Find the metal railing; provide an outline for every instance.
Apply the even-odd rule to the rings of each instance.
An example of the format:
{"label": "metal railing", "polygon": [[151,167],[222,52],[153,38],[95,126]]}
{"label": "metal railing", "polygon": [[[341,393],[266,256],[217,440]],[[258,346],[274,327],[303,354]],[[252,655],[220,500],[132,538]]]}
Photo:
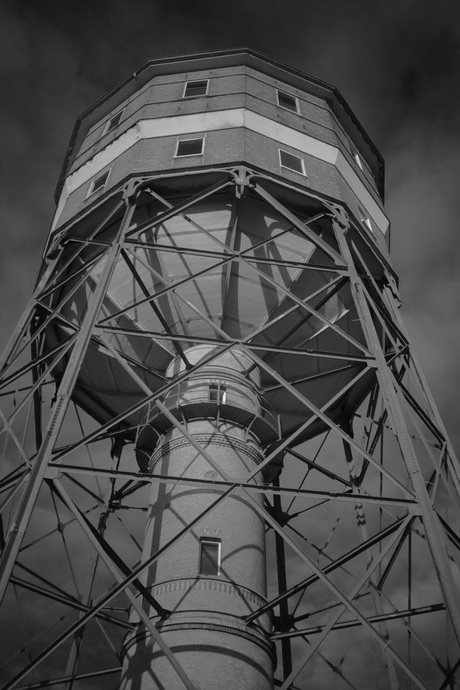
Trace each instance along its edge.
{"label": "metal railing", "polygon": [[255,391],[251,395],[247,395],[242,387],[234,387],[226,381],[213,380],[209,382],[183,381],[169,391],[163,400],[163,404],[170,410],[177,409],[189,405],[210,403],[221,409],[236,408],[245,410],[264,421],[280,436],[280,418],[274,407]]}

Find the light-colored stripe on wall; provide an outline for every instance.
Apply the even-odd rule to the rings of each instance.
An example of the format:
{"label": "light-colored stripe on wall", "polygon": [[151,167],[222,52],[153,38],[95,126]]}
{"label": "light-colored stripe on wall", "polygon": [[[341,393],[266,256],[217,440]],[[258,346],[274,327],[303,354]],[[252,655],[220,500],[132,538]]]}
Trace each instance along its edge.
{"label": "light-colored stripe on wall", "polygon": [[67,197],[79,187],[112,163],[117,158],[140,140],[171,136],[178,136],[210,131],[244,127],[299,151],[335,165],[350,187],[359,199],[369,216],[383,233],[387,231],[389,222],[386,216],[366,188],[355,171],[338,148],[246,109],[234,109],[154,119],[143,120],[121,135],[70,175],[66,179],[53,222],[52,230],[56,227]]}

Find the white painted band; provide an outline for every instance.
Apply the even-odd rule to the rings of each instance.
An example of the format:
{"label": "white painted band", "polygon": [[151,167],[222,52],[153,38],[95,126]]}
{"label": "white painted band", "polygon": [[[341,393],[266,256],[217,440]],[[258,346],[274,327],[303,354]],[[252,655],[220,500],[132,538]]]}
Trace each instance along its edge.
{"label": "white painted band", "polygon": [[292,148],[334,165],[359,199],[369,216],[383,233],[387,231],[389,222],[386,216],[367,189],[353,168],[338,148],[244,108],[144,120],[140,121],[130,129],[121,135],[70,175],[66,179],[53,222],[52,231],[56,226],[68,196],[102,170],[132,146],[141,140],[198,133],[205,133],[209,131],[239,128],[246,128]]}

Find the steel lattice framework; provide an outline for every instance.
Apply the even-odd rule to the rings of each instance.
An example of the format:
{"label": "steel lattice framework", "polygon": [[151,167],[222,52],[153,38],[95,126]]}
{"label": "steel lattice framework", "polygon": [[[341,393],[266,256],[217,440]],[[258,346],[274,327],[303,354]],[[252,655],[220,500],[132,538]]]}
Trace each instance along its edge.
{"label": "steel lattice framework", "polygon": [[[129,609],[134,610],[187,689],[197,689],[146,612],[143,600],[165,621],[169,615],[143,583],[143,573],[197,522],[232,495],[242,495],[265,520],[268,551],[268,602],[246,618],[249,624],[268,612],[273,616],[272,640],[277,649],[276,688],[400,688],[455,688],[460,684],[459,509],[460,471],[435,407],[410,348],[399,314],[397,284],[391,268],[343,207],[242,166],[203,172],[200,188],[173,199],[164,192],[166,178],[178,188],[187,174],[137,178],[103,200],[91,231],[82,236],[75,220],[49,246],[35,292],[2,358],[0,383],[3,454],[0,483],[3,549],[0,574],[4,631],[2,688],[112,688],[118,683],[122,637],[130,630]],[[204,344],[217,347],[216,352],[243,351],[265,375],[265,392],[279,390],[304,410],[304,421],[293,431],[278,430],[278,441],[267,446],[262,466],[284,463],[283,472],[270,483],[263,483],[253,471],[244,482],[232,480],[188,431],[186,420],[167,395],[216,355],[186,369],[174,383],[163,378],[154,391],[143,374],[144,365],[116,343],[125,336],[148,339],[186,358],[187,347]],[[262,201],[288,222],[288,231],[308,240],[317,250],[314,263],[280,256],[273,250],[275,235],[241,251],[231,236],[222,242],[189,216],[194,207],[223,193]],[[223,266],[242,267],[282,296],[284,309],[242,338],[234,338],[186,296],[188,285],[197,291],[210,273]],[[132,452],[142,416],[155,407],[216,470],[213,478],[192,479],[139,471]],[[209,487],[215,494],[214,501],[157,553],[142,561],[141,546],[150,484]],[[90,346],[112,358],[143,394],[109,422],[98,422],[83,412],[75,388]],[[264,336],[275,323],[294,310],[330,329],[344,346],[333,351],[312,350],[308,341],[291,347],[288,335],[274,343]],[[274,355],[319,363],[311,381],[327,378],[319,365],[327,359],[329,371],[348,372],[343,386],[317,407],[295,376],[285,377],[272,364]],[[163,318],[161,331],[138,331],[118,319],[148,304],[160,320],[163,297],[171,298],[179,309],[209,324],[209,338],[191,335],[185,317],[173,330]],[[173,282],[145,261],[146,251],[203,257],[207,267]],[[206,245],[162,244],[150,231],[174,217],[193,224],[193,232],[206,238]],[[327,273],[325,284],[304,297],[292,293],[275,277],[288,270]],[[121,264],[138,286],[129,303],[104,308],[116,270]],[[363,339],[353,338],[327,308],[345,294]],[[69,318],[69,300],[82,288],[89,293],[87,309],[79,323]],[[158,204],[158,215],[141,223],[132,221],[146,199]],[[351,412],[342,402],[354,387],[365,391]],[[296,204],[285,203],[286,194],[295,195]],[[49,331],[62,334],[51,342]]]}

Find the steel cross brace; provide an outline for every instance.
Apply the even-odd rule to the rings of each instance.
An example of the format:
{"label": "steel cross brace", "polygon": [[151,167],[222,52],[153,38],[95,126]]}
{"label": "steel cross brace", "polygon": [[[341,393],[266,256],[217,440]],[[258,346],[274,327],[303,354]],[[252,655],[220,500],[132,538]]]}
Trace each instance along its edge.
{"label": "steel cross brace", "polygon": [[[157,405],[161,411],[162,410],[168,417],[170,414],[167,410],[162,404],[162,403],[157,402]],[[182,432],[186,434],[180,425],[178,426],[180,427]],[[171,414],[171,421],[175,420],[174,419]],[[148,388],[146,386],[146,392],[148,392]]]}
{"label": "steel cross brace", "polygon": [[[451,443],[448,438],[446,430],[425,378],[419,364],[418,359],[412,350],[410,356],[413,364],[412,373],[425,397],[435,420],[438,428],[443,435],[445,440],[449,458],[449,464],[452,478],[456,487],[456,491],[460,496],[460,464]],[[397,306],[393,290],[388,285],[385,289],[386,297],[391,309],[391,312],[401,331],[407,339],[406,330]]]}
{"label": "steel cross brace", "polygon": [[[314,316],[340,335],[342,337],[347,340],[358,349],[362,351],[365,356],[370,354],[360,343],[349,336],[345,332],[324,316],[315,308],[309,306],[306,302],[314,296],[314,294],[303,300],[302,300],[293,295],[288,289],[269,277],[250,263],[244,256],[248,250],[234,254],[235,261],[237,258],[249,266],[268,283],[273,285],[285,294],[286,298],[294,301],[297,306],[306,311],[309,317]],[[165,289],[153,295],[149,296],[125,309],[120,312],[111,315],[109,319],[105,319],[101,324],[113,319],[125,311],[131,310],[140,304],[146,301],[153,302],[159,298],[165,291],[175,293],[175,289],[186,282],[193,281],[200,275],[215,269],[216,265],[204,270],[198,274],[193,275],[184,280],[174,284],[169,284],[167,280],[157,271],[136,256],[136,259],[157,279],[165,285]],[[218,332],[222,332],[213,321],[209,319],[191,303],[179,294],[177,296],[212,326]],[[268,321],[263,328],[264,329],[274,325]],[[255,335],[256,332],[251,333],[251,339]],[[267,244],[270,240],[259,244]],[[286,312],[283,312],[282,316],[286,317]],[[255,248],[251,246],[251,251]],[[352,354],[349,358],[353,358]],[[325,286],[325,289],[330,286]]]}
{"label": "steel cross brace", "polygon": [[55,679],[49,679],[42,681],[31,683],[17,688],[17,690],[41,690],[45,687],[50,687],[56,685],[60,685],[69,682],[80,681],[90,679],[121,672],[122,668],[120,667],[114,667],[98,671],[75,674]]}
{"label": "steel cross brace", "polygon": [[75,341],[70,359],[58,390],[54,407],[43,441],[36,458],[22,498],[17,510],[16,517],[6,540],[6,544],[0,560],[0,603],[4,596],[9,579],[43,479],[52,454],[55,438],[65,414],[78,373],[92,335],[92,331],[115,267],[117,258],[120,253],[124,234],[131,220],[135,207],[127,205],[123,221],[120,226],[116,241],[107,253],[107,259],[98,284],[89,303],[88,308]]}
{"label": "steel cross brace", "polygon": [[[400,518],[377,534],[369,538],[368,541],[361,543],[335,560],[324,566],[323,573],[328,574],[342,567],[365,551],[379,543],[384,539],[391,535],[398,529],[404,518]],[[319,578],[317,574],[313,574],[296,584],[292,586],[283,594],[278,595],[245,618],[247,622],[254,620],[278,605],[284,600],[293,596],[318,582]]]}
{"label": "steel cross brace", "polygon": [[[60,463],[58,466],[59,472],[70,475],[74,474],[141,481],[145,483],[161,483],[188,486],[226,488],[230,486],[235,486],[249,490],[255,493],[261,493],[268,496],[302,496],[306,498],[331,500],[349,503],[360,502],[365,503],[401,507],[406,507],[409,511],[418,505],[415,500],[393,498],[389,496],[377,496],[365,493],[354,494],[349,492],[303,489],[292,487],[278,487],[262,484],[252,484],[248,481],[242,482],[227,481],[223,479],[201,479],[197,478],[145,473],[140,474],[133,471],[113,470],[94,467],[84,467]],[[338,476],[332,478],[343,481]],[[324,469],[318,466],[318,471]]]}
{"label": "steel cross brace", "polygon": [[[401,611],[396,611],[392,613],[388,613],[373,615],[368,618],[369,622],[391,621],[400,618],[410,618],[413,616],[423,615],[430,612],[445,611],[445,603],[427,605]],[[312,635],[320,633],[324,628],[323,624],[317,626],[303,629],[295,629],[286,633],[282,632],[273,634],[271,639],[281,639],[289,637],[292,638]],[[347,619],[334,625],[332,629],[342,629],[354,627],[361,625],[360,621],[353,619]]]}
{"label": "steel cross brace", "polygon": [[149,567],[171,547],[185,534],[206,515],[214,509],[219,504],[234,490],[230,488],[224,492],[198,516],[181,530],[166,544],[148,559],[133,569],[130,575],[123,579],[107,593],[100,598],[97,602],[93,604],[92,608],[60,635],[44,650],[5,686],[1,690],[8,690],[16,684],[16,682],[23,678],[44,659],[46,658],[64,642],[70,638],[79,630],[86,625],[87,622],[105,608],[110,601],[123,591],[130,585]]}
{"label": "steel cross brace", "polygon": [[[324,420],[327,420],[328,425],[332,425],[332,423],[324,414],[322,410],[319,410],[306,400],[306,398],[296,391],[292,386],[288,384],[280,377],[275,374],[272,369],[268,367],[263,361],[258,358],[250,351],[250,356],[258,363],[270,373],[284,385],[288,389],[305,404],[317,414],[317,416]],[[218,333],[228,342],[229,339],[226,333],[219,328],[215,323],[211,321],[196,308],[194,306],[194,310],[205,320],[210,323],[217,333]],[[407,493],[407,490],[396,480],[383,468],[379,465],[377,465],[378,469],[392,479],[393,482],[398,484],[403,491]],[[363,452],[356,443],[351,440],[347,434],[340,429],[337,425],[333,425],[339,432],[345,438],[350,441],[350,443]],[[297,435],[301,433],[308,425],[312,423],[313,419],[309,420],[299,429],[290,437],[290,441]],[[271,455],[265,459],[262,464],[261,467],[265,466],[272,459]],[[340,395],[342,395],[344,391],[354,383],[356,379],[345,386],[345,388],[340,391]],[[148,394],[149,390],[142,381],[141,385],[144,387],[145,392]],[[368,459],[374,464],[376,463],[373,458],[367,454]],[[306,307],[306,305],[301,300],[297,300],[301,306]],[[332,404],[333,400],[327,402],[325,409]],[[331,325],[331,327],[335,327],[327,319],[323,319],[327,322],[327,325]],[[150,269],[157,277],[162,278],[157,273]],[[310,308],[308,308],[307,311],[313,311],[316,316],[316,312]],[[364,374],[364,370],[358,374],[358,377]],[[367,352],[366,349],[359,345],[360,348]],[[252,334],[245,339],[248,341]],[[186,301],[189,305],[188,301],[183,298],[185,302]],[[341,332],[339,328],[339,332],[344,335],[342,331]],[[244,341],[241,341],[240,345],[242,345]],[[276,286],[279,286],[274,280]],[[276,452],[280,451],[279,447]],[[137,381],[140,382],[140,379]]]}
{"label": "steel cross brace", "polygon": [[[330,618],[327,624],[324,625],[322,630],[318,637],[310,647],[295,668],[281,686],[281,690],[288,690],[291,684],[298,676],[311,657],[325,639],[329,633],[337,624],[340,618],[344,614],[346,604],[342,604]],[[363,574],[347,597],[350,602],[354,600],[366,582],[371,580],[371,576],[375,570],[399,539],[411,519],[411,515],[406,517],[386,545],[379,552],[377,556],[373,558]],[[411,673],[410,676],[422,690],[429,690],[423,682]],[[358,622],[363,623],[363,615]],[[401,660],[394,659],[399,662]]]}
{"label": "steel cross brace", "polygon": [[[209,238],[212,243],[221,246],[223,250],[223,256],[219,255],[220,261],[214,265],[203,270],[192,276],[176,282],[172,285],[168,284],[162,291],[158,291],[155,295],[138,300],[133,304],[118,311],[100,322],[101,325],[145,303],[158,298],[164,294],[171,291],[183,284],[195,279],[220,266],[224,266],[235,259],[239,259],[250,265],[249,260],[244,258],[245,254],[271,242],[279,236],[289,232],[289,229],[278,234],[275,238],[271,237],[242,252],[232,252],[227,245],[216,238],[210,233],[186,217],[184,217]],[[129,232],[128,236],[141,233],[144,226],[157,225],[168,218],[180,214],[183,208],[191,206],[203,197],[209,196],[220,190],[221,184],[213,188],[174,207],[156,193],[155,196],[171,209],[166,213],[158,218],[150,220]],[[297,226],[302,227],[302,234],[307,236],[309,240],[313,237],[319,242],[324,243],[308,226],[318,218],[325,214],[321,213],[311,219],[306,224],[302,223],[291,213],[292,217],[296,219]],[[320,314],[316,316],[332,328],[338,330],[345,339],[347,335],[331,323]],[[288,290],[284,289],[285,294],[295,301],[299,302]],[[300,302],[304,309],[311,310],[308,306]],[[335,271],[345,266],[334,266]],[[357,348],[362,349],[359,343],[354,343]],[[152,272],[152,266],[146,266]],[[226,182],[224,187],[232,183]],[[282,290],[283,286],[277,286]],[[264,278],[268,277],[263,273]],[[289,213],[285,208],[286,213]]]}
{"label": "steel cross brace", "polygon": [[[327,586],[343,605],[351,611],[362,624],[374,637],[394,660],[422,690],[430,690],[392,647],[389,642],[370,624],[365,616],[358,610],[349,597],[345,596],[335,584],[313,560],[283,529],[265,508],[261,507],[247,489],[242,488],[241,493],[245,495],[247,499],[266,522],[273,528],[313,571],[323,583]],[[173,425],[178,429],[194,448],[226,481],[231,482],[231,480],[210,455],[193,437],[187,430],[169,411],[164,404],[158,401],[157,406]],[[260,471],[261,464],[248,476],[247,481]],[[413,517],[409,515],[406,519],[410,521]],[[364,583],[359,583],[359,591]],[[231,491],[239,487],[234,486]],[[365,580],[368,579],[367,572]]]}
{"label": "steel cross brace", "polygon": [[[123,582],[127,574],[120,567],[115,560],[103,545],[94,530],[75,505],[59,480],[53,480],[59,494],[71,512],[72,512],[83,531],[97,552],[119,584]],[[147,612],[145,611],[135,595],[128,586],[124,591],[131,605],[148,630],[153,639],[158,645],[174,669],[184,686],[188,690],[198,690],[192,682],[168,646],[163,640],[162,636],[153,624]],[[157,611],[160,610],[156,602],[152,601],[149,593],[145,592],[143,585],[136,588],[140,589],[149,602]],[[132,584],[139,582],[136,577]]]}
{"label": "steel cross brace", "polygon": [[360,277],[356,270],[351,252],[348,246],[344,230],[338,223],[334,223],[337,239],[343,256],[347,259],[350,275],[351,286],[364,330],[369,349],[373,352],[378,366],[376,372],[392,426],[399,443],[401,450],[421,512],[425,529],[433,560],[446,601],[448,610],[457,638],[460,644],[460,607],[458,594],[450,568],[445,535],[432,505],[410,436],[407,430],[399,398],[396,393],[393,377],[389,372],[377,333],[369,312]]}

